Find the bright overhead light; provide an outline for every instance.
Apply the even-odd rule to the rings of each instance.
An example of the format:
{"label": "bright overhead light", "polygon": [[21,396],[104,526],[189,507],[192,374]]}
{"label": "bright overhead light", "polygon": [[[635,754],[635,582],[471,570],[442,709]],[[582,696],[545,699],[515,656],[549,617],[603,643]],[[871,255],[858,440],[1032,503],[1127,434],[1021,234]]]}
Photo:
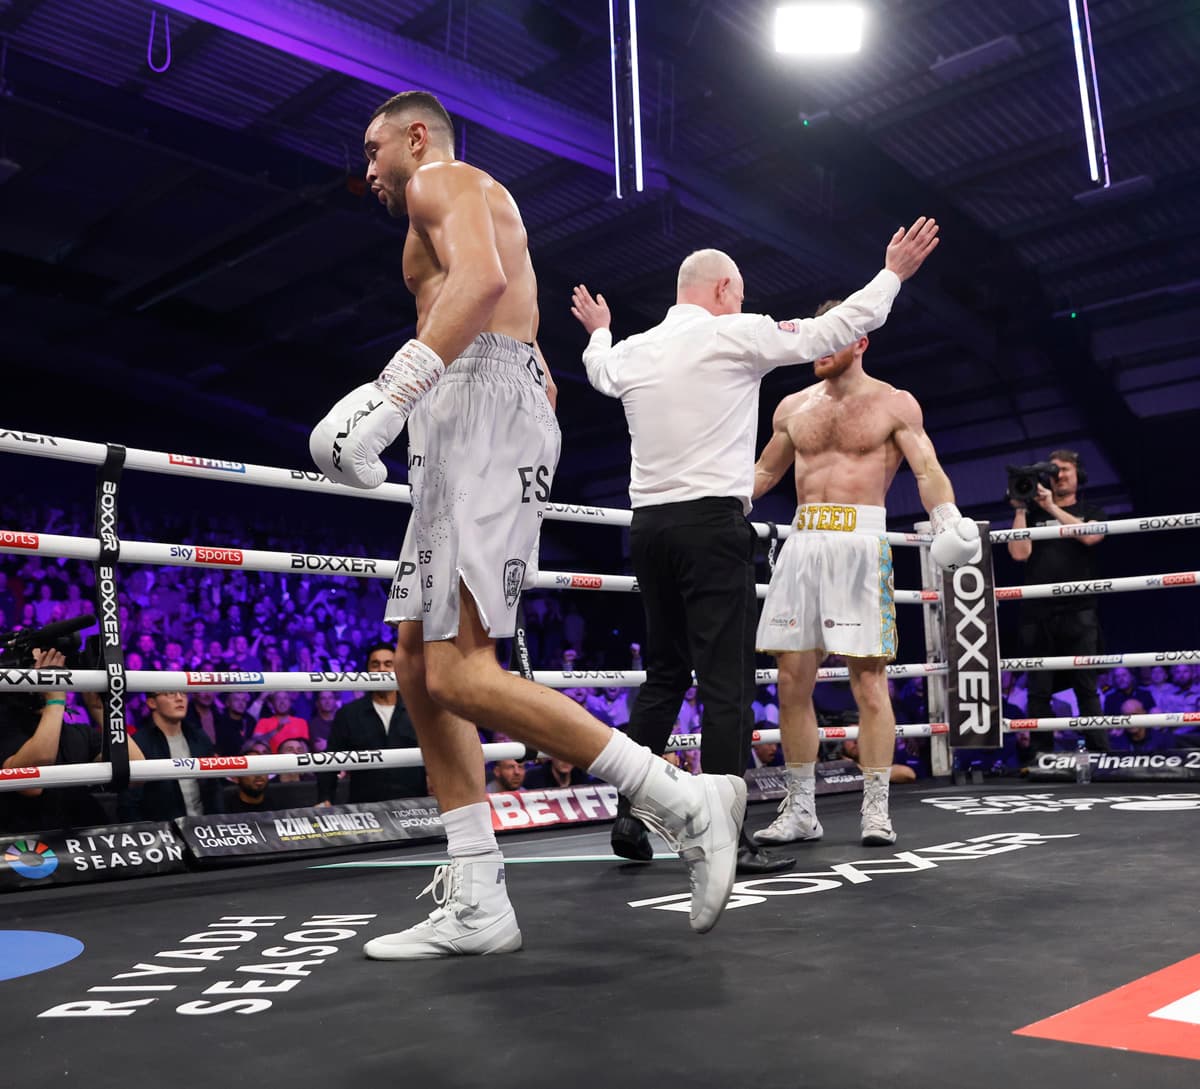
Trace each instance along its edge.
{"label": "bright overhead light", "polygon": [[[1082,28],[1078,0],[1068,0],[1079,87],[1090,176],[1093,181],[1101,182],[1101,165],[1103,169],[1103,186],[1107,188],[1111,184],[1100,103],[1090,22],[1087,0],[1082,0]],[[1085,43],[1087,48],[1086,63],[1084,52]],[[1095,118],[1093,123],[1093,100],[1094,100]],[[1099,143],[1099,162],[1097,152],[1097,139]],[[1089,72],[1091,88],[1089,95]]]}
{"label": "bright overhead light", "polygon": [[777,52],[798,55],[849,54],[861,50],[865,11],[859,4],[830,2],[803,2],[781,5],[776,9],[775,30],[775,48]]}

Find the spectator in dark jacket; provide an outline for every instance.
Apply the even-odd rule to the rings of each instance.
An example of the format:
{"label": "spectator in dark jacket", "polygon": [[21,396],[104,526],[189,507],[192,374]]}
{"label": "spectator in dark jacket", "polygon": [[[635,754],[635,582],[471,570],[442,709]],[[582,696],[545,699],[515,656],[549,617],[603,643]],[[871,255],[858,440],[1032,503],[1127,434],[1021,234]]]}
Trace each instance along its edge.
{"label": "spectator in dark jacket", "polygon": [[1153,693],[1138,683],[1132,671],[1124,667],[1118,667],[1113,672],[1112,676],[1114,688],[1104,695],[1103,712],[1107,715],[1117,715],[1122,713],[1121,706],[1128,701],[1133,700],[1141,704],[1145,711],[1157,710]]}
{"label": "spectator in dark jacket", "polygon": [[[152,714],[136,733],[137,741],[146,759],[179,759],[216,756],[214,745],[195,721],[185,721],[188,709],[188,695],[182,692],[148,693],[147,704]],[[135,820],[162,821],[186,815],[197,816],[222,811],[221,782],[218,778],[181,778],[140,783],[130,788],[121,807]]]}
{"label": "spectator in dark jacket", "polygon": [[[336,714],[328,745],[328,752],[418,747],[415,730],[396,689],[368,693],[342,706]],[[349,799],[351,803],[426,796],[424,767],[416,766],[409,768],[391,768],[350,773]],[[394,650],[389,644],[380,642],[367,648],[365,667],[368,672],[394,673]],[[318,805],[330,805],[335,795],[337,774],[331,772],[318,775]]]}

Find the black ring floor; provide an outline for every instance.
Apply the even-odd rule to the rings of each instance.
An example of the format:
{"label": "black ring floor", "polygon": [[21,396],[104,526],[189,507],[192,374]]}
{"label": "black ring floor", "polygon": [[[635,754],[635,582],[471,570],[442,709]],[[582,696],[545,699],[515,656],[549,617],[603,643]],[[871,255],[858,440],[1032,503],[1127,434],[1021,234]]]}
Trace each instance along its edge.
{"label": "black ring floor", "polygon": [[[713,933],[697,937],[688,928],[686,871],[674,857],[637,867],[608,860],[607,828],[507,837],[508,879],[526,945],[517,955],[379,964],[360,955],[364,939],[411,925],[433,906],[413,899],[431,877],[435,857],[428,848],[11,894],[0,900],[0,929],[66,934],[84,943],[82,954],[59,967],[0,982],[5,1085],[86,1084],[88,1089],[158,1083],[181,1089],[237,1082],[253,1086],[614,1086],[897,1087],[1117,1086],[1194,1089],[1200,1076],[1198,1061],[1013,1034],[1022,1028],[1200,953],[1193,846],[1200,795],[1168,784],[1007,785],[894,792],[892,811],[900,839],[893,849],[858,845],[858,796],[821,798],[822,842],[795,846],[796,874],[738,882],[733,905]],[[103,1016],[44,1016],[53,1008],[91,1001],[145,1003]],[[749,811],[751,829],[768,824],[774,810],[760,804]],[[206,960],[161,955],[206,950]]]}

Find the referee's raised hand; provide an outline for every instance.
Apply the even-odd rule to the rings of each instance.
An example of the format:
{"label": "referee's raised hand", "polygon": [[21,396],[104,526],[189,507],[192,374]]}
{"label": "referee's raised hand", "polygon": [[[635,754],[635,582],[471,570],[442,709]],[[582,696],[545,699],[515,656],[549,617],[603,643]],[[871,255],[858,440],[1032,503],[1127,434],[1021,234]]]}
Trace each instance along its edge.
{"label": "referee's raised hand", "polygon": [[934,219],[921,216],[907,230],[899,228],[888,245],[885,258],[885,268],[895,273],[902,282],[911,277],[939,244],[938,225]]}
{"label": "referee's raised hand", "polygon": [[584,284],[580,284],[573,289],[571,313],[583,326],[589,335],[599,328],[609,328],[611,323],[611,314],[602,294],[598,294],[594,299]]}

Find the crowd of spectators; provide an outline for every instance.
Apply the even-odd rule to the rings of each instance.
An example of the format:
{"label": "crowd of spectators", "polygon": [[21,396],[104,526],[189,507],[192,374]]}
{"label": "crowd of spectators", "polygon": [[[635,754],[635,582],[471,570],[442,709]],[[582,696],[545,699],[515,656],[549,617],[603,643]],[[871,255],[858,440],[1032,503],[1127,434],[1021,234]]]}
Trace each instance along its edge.
{"label": "crowd of spectators", "polygon": [[[123,565],[119,580],[120,620],[129,671],[339,672],[366,668],[366,652],[377,643],[394,641],[394,631],[382,622],[388,588],[387,580],[334,574],[252,572],[238,568]],[[198,689],[184,697],[183,722],[218,754],[320,751],[328,746],[339,710],[358,694],[307,689],[285,692],[246,691],[219,693]],[[604,596],[534,592],[525,601],[527,639],[533,668],[576,671],[641,668],[640,645],[628,640],[617,662]],[[0,555],[0,632],[95,613],[95,585],[92,564],[37,555]],[[121,528],[130,539],[339,555],[355,554],[343,538],[310,526],[302,534],[264,518],[250,531],[232,515],[172,514],[145,508]],[[1120,667],[1097,675],[1098,690],[1105,714],[1200,710],[1200,668],[1178,663],[1139,670]],[[81,505],[67,510],[0,504],[0,517],[7,526],[35,526],[47,532],[90,536],[90,515]],[[525,768],[503,760],[489,770],[492,789],[529,789],[531,785],[563,785],[583,778],[580,770],[550,762]],[[567,688],[566,693],[606,723],[620,729],[628,720],[635,691],[615,686]],[[1111,748],[1139,750],[1200,745],[1200,738],[1189,730],[1114,730]],[[819,721],[827,727],[852,723],[857,715],[846,683],[818,684],[815,699]],[[923,679],[890,682],[898,723],[928,722]],[[920,775],[929,774],[928,741],[901,738],[895,759]],[[702,733],[703,709],[695,687],[688,690],[679,710],[675,733]],[[128,704],[135,735],[153,725],[157,697],[131,693]],[[753,707],[757,727],[770,729],[779,723],[774,685],[760,688]],[[1024,717],[1025,676],[1004,674],[1005,716]],[[995,763],[1014,769],[1029,761],[1020,735],[1010,738]],[[779,746],[757,745],[751,766],[782,763]],[[698,770],[699,750],[691,747],[669,757],[683,768]],[[1055,695],[1054,714],[1075,715],[1073,691]],[[68,692],[67,718],[88,721],[82,702]],[[482,722],[478,724],[483,740],[505,740]],[[1074,748],[1075,736],[1064,731],[1055,747]],[[824,756],[845,755],[845,749],[827,744]],[[238,805],[253,804],[239,787]]]}

